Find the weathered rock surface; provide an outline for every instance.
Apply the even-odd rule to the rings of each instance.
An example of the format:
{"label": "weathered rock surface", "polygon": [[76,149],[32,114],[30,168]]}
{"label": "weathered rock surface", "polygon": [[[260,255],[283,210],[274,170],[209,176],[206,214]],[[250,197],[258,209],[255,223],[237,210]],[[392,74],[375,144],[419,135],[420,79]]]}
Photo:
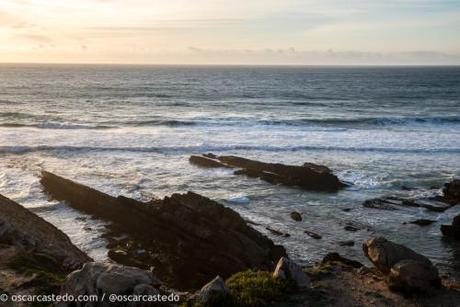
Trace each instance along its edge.
{"label": "weathered rock surface", "polygon": [[[121,196],[113,197],[93,189],[47,172],[43,172],[41,182],[46,193],[57,200],[66,201],[71,207],[111,222],[106,234],[111,252],[109,256],[116,262],[145,269],[154,266],[156,275],[169,286],[179,289],[197,289],[217,275],[227,278],[234,273],[248,269],[271,269],[278,259],[285,255],[284,247],[274,245],[272,241],[247,225],[238,213],[220,204],[200,195],[190,192],[186,194],[174,194],[170,197],[145,203]],[[121,234],[125,235],[123,239],[118,238]]]}
{"label": "weathered rock surface", "polygon": [[453,220],[452,225],[441,225],[441,231],[444,236],[454,238],[460,240],[460,215],[456,215]]}
{"label": "weathered rock surface", "polygon": [[90,261],[89,257],[72,244],[68,236],[52,225],[25,208],[13,201],[1,195],[0,196],[0,244],[13,247],[19,251],[26,253],[40,253],[48,255],[52,257],[60,264],[65,271],[70,271],[80,267],[86,262]]}
{"label": "weathered rock surface", "polygon": [[445,183],[443,190],[443,196],[446,202],[447,202],[453,205],[458,204],[460,204],[460,179],[455,179],[449,183]]}
{"label": "weathered rock surface", "polygon": [[[175,296],[175,293],[165,293],[161,287],[161,282],[156,278],[152,272],[133,267],[129,267],[115,264],[91,262],[84,265],[82,269],[75,271],[68,275],[62,286],[61,291],[62,295],[68,294],[77,297],[80,295],[95,295],[99,296],[99,302],[91,305],[95,307],[116,306],[152,306],[152,302],[132,302],[131,304],[126,302],[110,302],[108,298],[111,294],[122,295],[140,295],[144,294],[151,295],[158,295],[158,294]],[[74,306],[74,302],[56,304],[61,307]],[[106,299],[102,302],[102,297],[105,293]],[[79,305],[75,306],[86,306],[85,304]]]}
{"label": "weathered rock surface", "polygon": [[282,184],[290,186],[298,186],[307,190],[312,190],[334,192],[346,186],[333,174],[329,168],[311,163],[306,163],[302,166],[286,165],[278,163],[267,163],[235,156],[218,156],[211,154],[193,155],[189,158],[190,163],[203,167],[215,167],[240,168],[234,173],[241,175],[258,178],[273,184]]}
{"label": "weathered rock surface", "polygon": [[391,289],[406,291],[418,291],[420,292],[428,290],[435,287],[439,287],[441,284],[437,269],[432,265],[422,262],[410,259],[400,261],[394,265],[391,269],[389,277],[389,285]]}
{"label": "weathered rock surface", "polygon": [[229,290],[227,288],[225,284],[225,281],[219,276],[218,276],[201,288],[197,295],[197,299],[202,302],[207,302],[214,296],[224,296],[229,294]]}
{"label": "weathered rock surface", "polygon": [[440,279],[437,270],[428,258],[402,245],[389,241],[382,237],[378,237],[369,239],[363,243],[363,249],[364,253],[375,266],[383,273],[389,275],[389,287],[395,289],[409,291],[423,291],[428,290],[432,287],[440,285]]}
{"label": "weathered rock surface", "polygon": [[273,274],[274,277],[278,277],[284,279],[291,279],[295,281],[299,289],[308,289],[310,285],[310,280],[307,274],[302,271],[302,268],[293,261],[283,256],[279,261],[277,265]]}

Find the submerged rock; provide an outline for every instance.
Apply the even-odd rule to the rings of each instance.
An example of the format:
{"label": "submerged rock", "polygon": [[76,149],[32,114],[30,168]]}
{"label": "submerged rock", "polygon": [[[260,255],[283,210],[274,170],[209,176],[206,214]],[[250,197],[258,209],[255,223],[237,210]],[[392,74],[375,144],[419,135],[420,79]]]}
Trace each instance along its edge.
{"label": "submerged rock", "polygon": [[408,222],[409,224],[413,224],[421,226],[426,226],[430,225],[436,221],[425,219],[418,219],[413,221]]}
{"label": "submerged rock", "polygon": [[234,173],[236,174],[259,178],[273,184],[282,184],[290,186],[298,186],[307,190],[313,190],[333,192],[338,190],[346,186],[333,174],[329,168],[311,163],[306,163],[302,166],[286,165],[278,163],[267,163],[235,156],[218,156],[211,154],[193,155],[189,158],[190,163],[204,167],[216,167],[241,168]]}
{"label": "submerged rock", "polygon": [[311,237],[315,239],[321,239],[322,237],[322,236],[314,232],[308,230],[304,230],[304,234],[305,233]]}
{"label": "submerged rock", "polygon": [[[283,247],[274,245],[272,241],[246,224],[238,213],[196,193],[177,194],[147,203],[120,196],[114,197],[93,189],[47,172],[42,172],[41,182],[46,192],[55,199],[65,201],[72,207],[101,219],[111,222],[105,235],[110,242],[109,247],[112,251],[124,251],[109,254],[113,260],[122,264],[144,268],[154,267],[156,276],[172,287],[180,289],[197,289],[212,278],[218,275],[226,278],[234,273],[248,269],[270,269],[277,260],[286,254]],[[125,238],[121,240],[115,239],[121,234],[126,234]],[[139,254],[139,250],[146,251]]]}
{"label": "submerged rock", "polygon": [[298,289],[308,289],[310,286],[310,280],[307,274],[302,271],[301,267],[291,260],[283,256],[279,261],[272,276],[284,279],[291,279],[296,282]]}
{"label": "submerged rock", "polygon": [[302,221],[302,217],[300,213],[295,211],[290,213],[290,217],[295,221]]}

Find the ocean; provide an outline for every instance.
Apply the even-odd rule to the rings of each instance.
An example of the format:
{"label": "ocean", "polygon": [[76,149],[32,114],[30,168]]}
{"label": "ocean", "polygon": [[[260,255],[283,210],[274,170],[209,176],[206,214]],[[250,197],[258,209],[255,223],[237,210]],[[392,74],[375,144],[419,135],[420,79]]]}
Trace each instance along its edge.
{"label": "ocean", "polygon": [[[364,200],[385,195],[414,196],[436,195],[444,183],[460,175],[460,67],[291,67],[211,66],[106,66],[84,65],[25,65],[1,64],[0,69],[0,193],[26,206],[67,233],[74,243],[99,261],[106,258],[105,242],[100,237],[103,222],[89,218],[61,203],[51,201],[42,193],[38,175],[42,168],[114,195],[120,194],[142,200],[190,190],[211,198],[237,211],[245,218],[261,225],[255,227],[277,242],[285,245],[290,255],[302,263],[313,263],[329,252],[337,251],[345,256],[365,262],[360,243],[371,236],[381,235],[411,248],[431,258],[443,273],[454,276],[460,267],[459,244],[442,239],[439,228],[442,223],[449,223],[460,208],[454,207],[442,213],[429,212],[422,208],[403,207],[393,211],[366,208],[362,206]],[[274,185],[256,179],[233,175],[231,170],[198,168],[188,163],[191,153],[208,153],[237,155],[269,162],[300,164],[311,162],[326,165],[341,179],[352,185],[337,193],[321,193]],[[437,223],[424,227],[403,223],[421,218],[434,219]],[[291,235],[287,238],[274,236],[265,229],[266,225]],[[354,232],[343,230],[348,222],[362,225],[365,229]],[[305,219],[295,223],[288,214],[295,210],[301,212]],[[314,239],[305,234],[304,229],[321,234],[322,240]],[[350,247],[339,246],[338,241],[353,240],[357,243]]]}

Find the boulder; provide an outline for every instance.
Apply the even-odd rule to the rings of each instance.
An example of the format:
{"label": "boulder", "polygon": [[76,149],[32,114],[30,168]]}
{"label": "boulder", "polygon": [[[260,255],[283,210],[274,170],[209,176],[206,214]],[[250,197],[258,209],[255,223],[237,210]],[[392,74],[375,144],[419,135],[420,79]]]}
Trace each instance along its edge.
{"label": "boulder", "polygon": [[88,256],[73,245],[68,236],[54,226],[12,200],[0,195],[0,243],[6,245],[15,247],[19,251],[26,254],[46,254],[54,259],[64,272],[69,272],[80,267],[85,263],[92,260]]}
{"label": "boulder", "polygon": [[201,302],[206,302],[211,301],[212,297],[221,296],[225,296],[229,295],[229,291],[225,285],[225,281],[219,276],[218,276],[201,288],[197,295],[197,299]]}
{"label": "boulder", "polygon": [[[131,295],[135,294],[140,295],[144,294],[151,295],[161,294],[160,290],[161,282],[156,278],[152,272],[133,267],[129,267],[115,264],[107,263],[90,262],[85,264],[82,269],[75,271],[68,275],[61,289],[61,295],[67,294],[76,297],[80,295],[95,295],[99,296],[99,302],[92,306],[127,306],[127,302],[121,302],[115,303],[108,300],[102,301],[102,295],[108,296],[112,294],[121,295]],[[74,306],[72,302],[56,304],[60,307]],[[151,306],[147,302],[144,304],[138,303],[134,306]],[[171,293],[162,293],[166,295]],[[79,306],[87,306],[83,304]]]}
{"label": "boulder", "polygon": [[453,238],[459,240],[460,240],[460,215],[456,215],[453,220],[452,225],[441,225],[441,231],[444,236]]}
{"label": "boulder", "polygon": [[195,290],[217,275],[227,278],[237,272],[249,269],[270,269],[278,259],[286,254],[284,248],[276,245],[269,239],[248,225],[237,212],[205,197],[192,192],[177,194],[147,203],[120,196],[115,197],[47,172],[43,172],[41,182],[46,193],[56,200],[64,201],[75,209],[85,212],[110,223],[107,227],[105,236],[109,242],[109,257],[121,264],[138,267],[142,269],[155,268],[155,274],[163,281],[172,287],[183,290]]}
{"label": "boulder", "polygon": [[390,289],[409,292],[413,291],[424,292],[429,290],[435,287],[439,287],[441,284],[437,269],[433,266],[429,264],[411,259],[403,260],[394,265],[391,269],[388,282]]}
{"label": "boulder", "polygon": [[346,184],[342,183],[336,176],[332,174],[331,170],[325,166],[308,163],[300,166],[290,165],[286,165],[278,163],[267,163],[235,156],[218,156],[211,154],[193,155],[189,158],[190,163],[204,167],[216,167],[239,168],[234,174],[258,178],[273,184],[283,184],[289,186],[297,186],[307,190],[312,190],[334,192],[346,186]]}
{"label": "boulder", "polygon": [[301,267],[291,260],[283,256],[278,262],[278,263],[273,274],[274,277],[285,279],[290,279],[296,282],[297,287],[302,290],[310,288],[310,280],[307,274],[302,271]]}
{"label": "boulder", "polygon": [[392,267],[397,263],[403,260],[412,260],[427,264],[432,265],[431,261],[426,257],[404,246],[390,241],[382,237],[378,237],[374,238],[371,238],[363,243],[363,249],[364,253],[371,262],[382,272],[386,274],[390,273]]}
{"label": "boulder", "polygon": [[302,217],[300,213],[295,211],[290,213],[290,217],[295,221],[302,221]]}
{"label": "boulder", "polygon": [[445,201],[452,205],[459,204],[460,204],[460,179],[455,179],[449,183],[445,183],[443,190],[443,197]]}

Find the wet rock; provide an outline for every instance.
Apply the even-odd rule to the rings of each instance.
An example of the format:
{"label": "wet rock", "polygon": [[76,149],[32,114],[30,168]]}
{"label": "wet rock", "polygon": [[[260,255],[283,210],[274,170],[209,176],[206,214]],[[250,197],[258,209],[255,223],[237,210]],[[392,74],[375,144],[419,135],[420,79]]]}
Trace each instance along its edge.
{"label": "wet rock", "polygon": [[[184,290],[197,289],[211,279],[218,275],[226,278],[237,272],[249,269],[270,269],[278,259],[286,254],[283,247],[274,245],[272,241],[246,224],[238,213],[196,193],[177,194],[147,203],[120,196],[114,197],[93,189],[47,172],[43,172],[41,182],[46,193],[56,200],[66,201],[71,207],[111,223],[107,227],[105,237],[111,238],[111,251],[124,250],[122,254],[112,252],[109,256],[118,263],[146,269],[155,266],[155,275],[172,287]],[[116,243],[121,234],[126,235],[125,246],[120,246],[123,242]],[[137,253],[143,249],[146,253]],[[137,244],[127,244],[133,241]]]}
{"label": "wet rock", "polygon": [[352,225],[346,225],[344,228],[345,230],[355,232],[361,229]]}
{"label": "wet rock", "polygon": [[[155,294],[160,293],[161,282],[154,276],[152,272],[137,268],[124,266],[115,264],[91,262],[84,265],[82,269],[75,271],[68,275],[62,286],[61,293],[63,295],[67,294],[76,297],[80,295],[96,295],[100,298],[99,303],[94,306],[126,306],[126,302],[110,303],[108,299],[103,303],[102,298],[102,294],[111,295],[109,294],[128,295],[144,293]],[[60,307],[73,306],[73,302],[57,304]],[[140,304],[138,306],[149,306],[146,304],[144,305]]]}
{"label": "wet rock", "polygon": [[304,233],[305,233],[311,237],[315,239],[321,239],[322,237],[322,236],[314,232],[307,230],[305,230]]}
{"label": "wet rock", "polygon": [[440,287],[441,283],[437,269],[432,265],[422,262],[410,259],[406,260],[403,260],[395,264],[391,269],[388,282],[390,289],[394,290],[410,292],[416,291],[419,292],[424,292],[434,288]]}
{"label": "wet rock", "polygon": [[301,267],[291,260],[285,257],[282,257],[277,264],[273,276],[284,279],[291,279],[295,281],[299,289],[306,289],[310,287],[310,280],[307,274],[302,271]]}
{"label": "wet rock", "polygon": [[377,209],[386,210],[397,210],[397,209],[393,204],[393,203],[387,200],[379,198],[374,198],[376,199],[370,199],[365,201],[363,204],[364,207]]}
{"label": "wet rock", "polygon": [[240,168],[234,174],[258,178],[273,184],[282,184],[290,186],[298,186],[307,190],[316,190],[321,191],[334,192],[346,186],[346,184],[340,182],[336,176],[332,174],[331,170],[327,167],[310,163],[306,163],[302,166],[286,165],[278,163],[267,163],[235,156],[217,156],[208,154],[206,155],[194,155],[190,157],[189,161],[196,165],[208,167],[225,167]]}
{"label": "wet rock", "polygon": [[229,295],[229,291],[225,285],[225,281],[219,276],[215,277],[211,282],[202,287],[197,296],[197,299],[201,302],[205,304],[207,302],[214,296],[224,296]]}
{"label": "wet rock", "polygon": [[460,179],[455,179],[449,183],[445,183],[443,190],[443,196],[446,202],[447,202],[452,205],[459,204],[460,204]]}
{"label": "wet rock", "polygon": [[291,218],[296,221],[302,221],[302,217],[300,213],[295,211],[293,212],[291,212],[290,215]]}
{"label": "wet rock", "polygon": [[284,233],[271,227],[267,226],[266,228],[269,232],[273,234],[273,235],[286,237],[290,237],[290,234],[288,233]]}
{"label": "wet rock", "polygon": [[353,246],[355,245],[355,241],[351,240],[347,240],[345,241],[341,241],[337,242],[338,245],[343,246]]}
{"label": "wet rock", "polygon": [[430,225],[436,221],[425,219],[418,219],[413,221],[408,222],[409,224],[413,224],[421,226],[426,226]]}
{"label": "wet rock", "polygon": [[57,265],[62,267],[63,271],[71,271],[82,266],[85,262],[92,261],[89,257],[72,244],[68,236],[52,225],[15,202],[1,195],[0,196],[0,243],[12,246],[25,253],[40,253],[48,255],[57,261]]}
{"label": "wet rock", "polygon": [[460,215],[456,215],[453,220],[452,225],[441,225],[441,231],[444,236],[454,238],[460,240]]}
{"label": "wet rock", "polygon": [[360,268],[364,266],[359,262],[354,260],[348,259],[335,252],[331,253],[329,253],[323,258],[322,262],[323,264],[327,263],[336,262],[344,264],[355,268]]}
{"label": "wet rock", "polygon": [[382,272],[386,274],[390,273],[392,267],[397,263],[403,260],[413,260],[418,262],[425,263],[428,265],[432,265],[431,261],[426,257],[402,245],[389,241],[382,237],[376,237],[369,239],[363,243],[363,249],[364,253],[371,262]]}

